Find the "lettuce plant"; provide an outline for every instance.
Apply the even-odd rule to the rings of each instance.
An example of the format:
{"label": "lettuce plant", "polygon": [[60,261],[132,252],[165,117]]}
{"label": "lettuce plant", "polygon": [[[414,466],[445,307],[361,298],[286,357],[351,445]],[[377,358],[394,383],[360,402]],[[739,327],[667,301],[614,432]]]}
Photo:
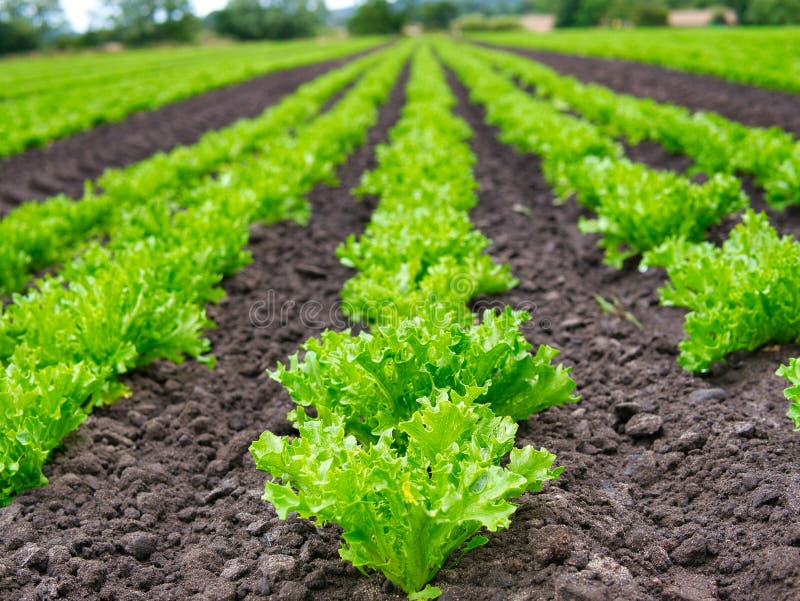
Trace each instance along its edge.
{"label": "lettuce plant", "polygon": [[788,365],[782,365],[777,371],[777,375],[786,378],[792,386],[785,389],[785,396],[791,403],[787,416],[794,421],[795,431],[800,431],[800,361],[796,358],[792,358]]}
{"label": "lettuce plant", "polygon": [[[322,523],[336,522],[343,530],[340,556],[364,572],[366,568],[378,570],[408,594],[409,599],[433,599],[442,592],[428,583],[456,550],[466,551],[488,541],[477,533],[483,528],[491,532],[507,527],[515,506],[510,500],[529,490],[538,491],[544,481],[555,479],[564,468],[552,469],[554,454],[531,447],[513,448],[517,426],[510,418],[496,416],[490,409],[452,391],[440,390],[434,399],[423,399],[406,419],[377,433],[375,443],[364,443],[349,433],[344,418],[333,413],[311,420],[301,407],[293,414],[300,436],[293,440],[266,432],[250,448],[258,468],[270,473],[274,479],[267,482],[264,498],[274,505],[279,516],[284,520],[290,511]],[[506,456],[510,457],[505,468],[501,463]]]}
{"label": "lettuce plant", "polygon": [[576,190],[579,199],[593,198],[597,216],[592,219],[581,218],[579,225],[580,232],[602,234],[600,246],[605,248],[605,262],[619,270],[627,258],[637,256],[660,245],[670,238],[678,237],[697,242],[703,239],[708,228],[717,223],[725,216],[744,208],[748,203],[748,199],[741,189],[738,178],[726,175],[716,175],[703,185],[694,184],[684,177],[671,172],[654,171],[641,164],[622,160],[598,159],[589,157],[575,167],[582,172],[577,179],[581,184]]}
{"label": "lettuce plant", "polygon": [[6,505],[19,490],[45,485],[47,480],[42,471],[42,467],[53,448],[59,445],[62,439],[79,426],[87,418],[90,408],[85,400],[101,393],[105,383],[112,376],[109,369],[99,377],[96,369],[84,363],[73,365],[56,365],[33,371],[15,366],[10,366],[0,369],[0,507]]}
{"label": "lettuce plant", "polygon": [[679,362],[686,370],[704,371],[731,352],[739,350],[754,350],[768,343],[794,343],[800,340],[800,244],[790,236],[780,237],[770,224],[766,215],[749,210],[720,248],[708,243],[693,244],[679,240],[671,241],[645,256],[646,263],[665,267],[670,280],[660,291],[661,301],[664,305],[685,307],[690,310],[685,319],[685,331],[688,337],[681,342]]}

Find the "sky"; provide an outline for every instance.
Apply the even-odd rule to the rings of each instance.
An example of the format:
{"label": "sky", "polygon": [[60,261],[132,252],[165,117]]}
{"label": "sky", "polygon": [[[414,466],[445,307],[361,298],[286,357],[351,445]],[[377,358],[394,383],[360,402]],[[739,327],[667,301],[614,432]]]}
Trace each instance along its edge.
{"label": "sky", "polygon": [[[88,28],[90,21],[90,14],[94,11],[102,4],[102,0],[61,0],[61,4],[67,17],[75,31],[82,32]],[[222,8],[227,4],[227,0],[193,0],[193,4],[196,14],[202,17],[215,10]],[[329,9],[337,9],[355,4],[355,0],[325,0]]]}

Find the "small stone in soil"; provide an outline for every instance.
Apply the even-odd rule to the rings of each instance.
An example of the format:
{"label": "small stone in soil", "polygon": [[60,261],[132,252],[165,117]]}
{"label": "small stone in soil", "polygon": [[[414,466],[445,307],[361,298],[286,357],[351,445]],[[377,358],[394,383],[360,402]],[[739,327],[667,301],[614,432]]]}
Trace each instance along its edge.
{"label": "small stone in soil", "polygon": [[691,450],[701,448],[706,444],[707,436],[701,432],[693,430],[690,430],[681,435],[677,441],[672,445],[672,449],[680,451],[687,452]]}
{"label": "small stone in soil", "polygon": [[156,549],[156,538],[151,534],[143,532],[136,532],[129,535],[124,538],[124,548],[129,554],[134,556],[138,560],[143,561],[148,559]]}
{"label": "small stone in soil", "polygon": [[295,271],[302,275],[312,278],[325,279],[328,275],[327,271],[321,267],[315,265],[309,264],[299,264],[295,266]]}
{"label": "small stone in soil", "polygon": [[259,568],[264,576],[274,581],[284,577],[293,571],[297,562],[294,557],[288,555],[278,554],[273,555],[264,555],[259,562]]}
{"label": "small stone in soil", "polygon": [[634,437],[647,437],[652,436],[660,431],[663,423],[662,418],[658,415],[646,413],[640,413],[632,417],[625,426],[625,433]]}
{"label": "small stone in soil", "polygon": [[551,563],[560,563],[567,559],[570,555],[572,550],[572,535],[570,529],[564,525],[548,525],[533,532],[529,538],[533,558],[540,564],[545,565]]}
{"label": "small stone in soil", "polygon": [[562,599],[572,601],[604,601],[611,598],[609,588],[601,582],[596,581],[581,577],[580,572],[579,574],[568,576],[557,581],[555,587],[555,594],[557,599]]}
{"label": "small stone in soil", "polygon": [[309,589],[316,590],[325,588],[329,583],[327,576],[322,568],[317,568],[310,573],[304,578],[303,582]]}
{"label": "small stone in soil", "polygon": [[563,320],[560,325],[563,329],[570,330],[576,329],[583,326],[587,324],[587,322],[584,318],[578,317],[573,317]]}
{"label": "small stone in soil", "polygon": [[786,535],[785,536],[785,544],[796,547],[800,547],[800,524],[795,523],[788,526]]}
{"label": "small stone in soil", "polygon": [[707,557],[707,542],[699,535],[694,535],[683,541],[671,554],[672,560],[677,564],[686,566],[695,565],[699,565],[705,562]]}
{"label": "small stone in soil", "polygon": [[739,437],[746,438],[752,438],[755,433],[755,425],[753,422],[745,421],[738,421],[731,424],[732,433]]}
{"label": "small stone in soil", "polygon": [[753,502],[755,509],[763,505],[770,505],[777,504],[781,497],[781,492],[776,488],[768,484],[760,487],[755,491]]}
{"label": "small stone in soil", "polygon": [[223,579],[230,580],[236,580],[240,578],[249,571],[249,568],[242,560],[234,558],[226,562],[224,567],[220,574]]}
{"label": "small stone in soil", "polygon": [[620,420],[625,421],[629,420],[633,416],[641,412],[642,408],[638,402],[634,401],[624,401],[613,405],[613,411]]}
{"label": "small stone in soil", "polygon": [[45,573],[48,567],[49,559],[48,553],[43,549],[36,545],[29,545],[24,551],[21,563],[22,567],[24,567],[35,570],[41,573]]}
{"label": "small stone in soil", "polygon": [[268,530],[269,526],[269,522],[265,520],[258,520],[249,524],[246,529],[248,533],[254,536],[261,536]]}
{"label": "small stone in soil", "polygon": [[718,593],[717,586],[713,578],[699,574],[692,574],[685,570],[681,570],[674,578],[674,581],[663,590],[662,597],[663,601],[716,601],[718,598]]}
{"label": "small stone in soil", "polygon": [[304,584],[294,581],[289,581],[281,584],[278,589],[277,593],[277,597],[283,601],[304,601],[310,598],[310,592]]}
{"label": "small stone in soil", "polygon": [[100,589],[105,582],[107,574],[107,570],[101,561],[93,560],[87,560],[80,563],[77,574],[80,581],[89,588],[96,591]]}
{"label": "small stone in soil", "polygon": [[177,514],[178,519],[184,522],[191,522],[195,517],[197,513],[196,508],[192,507],[187,507],[180,510]]}
{"label": "small stone in soil", "polygon": [[653,544],[646,549],[645,556],[652,564],[655,569],[659,571],[664,571],[672,565],[669,555],[665,549],[659,545]]}
{"label": "small stone in soil", "polygon": [[226,479],[221,482],[220,485],[208,493],[203,499],[203,504],[210,504],[222,497],[229,495],[237,488],[238,484],[234,479]]}
{"label": "small stone in soil", "polygon": [[264,372],[264,368],[261,366],[260,362],[254,361],[256,362],[243,363],[238,369],[238,373],[246,377],[256,377],[260,375]]}
{"label": "small stone in soil", "polygon": [[708,389],[701,389],[693,391],[689,396],[689,400],[693,402],[697,402],[720,401],[726,399],[726,393],[724,389],[718,388],[712,388]]}

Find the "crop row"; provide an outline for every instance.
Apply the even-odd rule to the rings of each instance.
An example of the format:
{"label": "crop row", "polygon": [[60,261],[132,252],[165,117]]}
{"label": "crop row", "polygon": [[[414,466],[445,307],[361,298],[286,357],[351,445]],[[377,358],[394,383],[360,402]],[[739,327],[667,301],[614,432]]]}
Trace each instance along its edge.
{"label": "crop row", "polygon": [[623,148],[599,127],[561,111],[552,103],[536,99],[519,88],[510,77],[493,70],[482,49],[440,42],[438,48],[445,60],[470,88],[472,98],[486,105],[488,121],[500,128],[503,140],[526,152],[532,152],[542,157],[545,175],[563,199],[575,195],[578,201],[598,213],[595,219],[581,221],[581,231],[601,234],[607,263],[619,268],[627,258],[636,256],[659,245],[675,235],[694,241],[702,240],[707,228],[747,204],[747,200],[735,176],[716,174],[707,183],[699,185],[679,174],[654,170],[625,158]]}
{"label": "crop row", "polygon": [[544,36],[526,33],[491,33],[471,34],[473,38],[499,45],[550,50],[573,54],[619,58],[658,64],[669,68],[714,75],[731,80],[771,88],[800,92],[800,72],[796,58],[800,53],[800,36],[796,27],[771,28],[709,28],[622,30],[618,29],[564,30]]}
{"label": "crop row", "polygon": [[[791,236],[780,236],[770,224],[766,214],[748,210],[720,247],[707,242],[692,244],[680,239],[671,240],[645,256],[646,263],[665,267],[670,280],[659,292],[663,305],[689,308],[683,327],[688,337],[681,341],[679,363],[689,371],[707,371],[714,362],[723,360],[730,352],[755,350],[771,343],[796,344],[800,339],[800,244]],[[782,366],[777,373],[787,378],[792,386],[786,389],[785,395],[792,403],[788,416],[794,421],[796,429],[800,429],[800,367],[796,359],[792,359],[789,366]]]}
{"label": "crop row", "polygon": [[[320,44],[316,42],[241,45],[230,49],[196,52],[179,60],[173,60],[169,51],[132,54],[131,67],[120,70],[116,60],[108,70],[102,68],[109,61],[97,56],[84,67],[83,74],[75,73],[69,77],[40,75],[37,79],[49,82],[43,87],[29,81],[24,73],[18,73],[4,84],[5,96],[0,105],[0,157],[11,155],[104,123],[118,121],[136,111],[152,109],[258,75],[343,57],[375,46],[381,41],[373,37]],[[72,74],[64,58],[56,63]],[[83,65],[88,59],[79,57],[72,59]],[[97,65],[101,65],[101,74],[92,71]]]}
{"label": "crop row", "polygon": [[497,68],[533,88],[536,95],[558,104],[560,109],[575,111],[599,125],[606,134],[614,137],[625,136],[633,145],[647,139],[659,143],[669,152],[688,156],[694,160],[693,171],[709,174],[724,173],[730,174],[741,173],[754,175],[757,183],[765,188],[767,201],[776,208],[800,203],[800,146],[791,135],[777,127],[768,129],[746,126],[713,113],[693,112],[687,108],[616,93],[603,86],[583,83],[573,77],[563,76],[541,64],[507,52],[487,51],[481,54]]}
{"label": "crop row", "polygon": [[[213,325],[206,316],[205,304],[219,300],[224,293],[217,287],[222,278],[242,268],[250,259],[245,247],[251,222],[293,217],[297,203],[318,181],[333,181],[336,167],[364,140],[367,131],[377,120],[378,106],[385,101],[411,48],[403,44],[386,52],[330,111],[269,141],[248,167],[247,190],[231,187],[226,194],[195,193],[191,202],[180,205],[168,193],[130,211],[125,223],[106,244],[90,242],[81,256],[67,263],[58,275],[43,277],[27,294],[14,296],[14,303],[5,308],[0,323],[0,502],[5,505],[17,491],[47,483],[41,469],[51,450],[97,406],[128,393],[117,377],[158,357],[180,362],[185,355],[212,363],[202,331]],[[264,179],[252,179],[259,170],[270,175]],[[271,189],[277,181],[284,183],[278,194]],[[286,198],[298,199],[287,206]]]}
{"label": "crop row", "polygon": [[[581,231],[601,234],[608,262],[619,268],[627,257],[644,254],[641,266],[656,265],[666,268],[670,281],[660,292],[663,304],[690,308],[684,325],[688,337],[680,345],[679,363],[689,371],[703,371],[735,350],[753,350],[771,342],[794,343],[800,339],[800,281],[800,244],[790,237],[779,237],[764,215],[749,211],[720,249],[703,240],[706,229],[723,217],[745,207],[748,201],[733,176],[718,174],[701,187],[674,173],[657,172],[623,158],[619,145],[595,126],[560,112],[554,105],[537,100],[518,88],[509,78],[494,71],[484,52],[442,42],[437,45],[442,56],[470,89],[473,98],[486,106],[487,120],[500,128],[501,138],[521,150],[542,156],[545,175],[563,198],[575,193],[577,200],[597,213],[596,219],[580,221]],[[797,361],[779,371],[797,386]],[[800,428],[800,414],[796,403],[789,414]],[[797,387],[786,390],[787,397],[798,403]]]}
{"label": "crop row", "polygon": [[[226,129],[208,132],[194,145],[177,147],[168,153],[158,153],[147,159],[124,168],[106,170],[94,185],[87,185],[86,194],[77,202],[63,196],[57,196],[40,203],[26,203],[10,213],[0,223],[0,237],[5,242],[0,250],[0,295],[20,291],[28,282],[32,274],[68,260],[92,239],[113,237],[113,231],[126,227],[132,211],[144,204],[157,201],[186,205],[190,190],[194,196],[207,194],[209,187],[233,187],[234,173],[252,164],[258,169],[262,155],[271,150],[279,139],[289,145],[293,139],[284,134],[317,116],[327,102],[362,74],[367,68],[381,60],[381,52],[362,58],[309,82],[255,119],[241,120]],[[298,206],[298,217],[302,218],[303,205]],[[270,190],[261,184],[260,189]]]}
{"label": "crop row", "polygon": [[[324,48],[331,45],[330,40],[318,40],[313,45],[306,40],[265,41],[252,43],[213,46],[195,45],[128,49],[123,52],[95,52],[54,54],[38,56],[27,56],[16,59],[5,58],[0,76],[0,98],[7,99],[48,92],[56,87],[62,89],[74,86],[86,87],[109,81],[114,77],[121,80],[139,77],[155,71],[169,71],[174,74],[180,69],[196,69],[199,62],[217,67],[238,62],[255,67],[253,60],[258,57],[273,60],[279,55],[286,57],[306,53],[314,48]],[[381,39],[373,38],[371,42],[380,43]]]}
{"label": "crop row", "polygon": [[295,355],[271,375],[285,386],[298,406],[288,416],[301,435],[293,440],[266,432],[250,447],[258,467],[272,474],[264,494],[284,520],[289,512],[342,526],[343,545],[339,554],[358,568],[379,570],[413,599],[435,598],[440,589],[427,584],[455,551],[465,552],[488,541],[478,531],[505,528],[515,507],[509,500],[558,476],[562,468],[552,469],[555,457],[544,449],[514,448],[515,421],[527,419],[534,411],[576,400],[567,368],[550,364],[558,351],[542,345],[534,357],[518,328],[530,316],[507,308],[499,314],[487,310],[480,321],[465,305],[477,293],[509,288],[516,283],[505,267],[496,266],[484,252],[490,242],[470,225],[467,212],[476,201],[468,125],[451,113],[455,100],[429,47],[421,46],[414,59],[401,118],[391,131],[389,144],[378,148],[379,166],[363,177],[361,192],[377,195],[381,201],[363,236],[349,239],[336,251],[344,264],[360,270],[342,292],[349,315],[372,321],[371,333],[329,332],[304,344],[302,359]]}

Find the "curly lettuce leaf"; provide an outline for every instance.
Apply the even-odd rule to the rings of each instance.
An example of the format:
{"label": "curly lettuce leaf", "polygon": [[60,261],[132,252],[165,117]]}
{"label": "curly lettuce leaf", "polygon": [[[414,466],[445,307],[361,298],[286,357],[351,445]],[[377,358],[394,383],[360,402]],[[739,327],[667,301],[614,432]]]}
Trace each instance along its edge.
{"label": "curly lettuce leaf", "polygon": [[502,313],[484,312],[481,324],[464,327],[444,316],[438,321],[418,318],[401,322],[398,326],[375,326],[371,332],[354,337],[348,333],[325,332],[320,339],[310,339],[303,347],[304,355],[294,354],[287,365],[279,364],[271,376],[285,386],[296,403],[302,406],[314,406],[319,413],[337,413],[343,417],[350,430],[363,442],[371,441],[379,433],[408,418],[418,407],[421,399],[434,399],[441,390],[451,390],[462,398],[486,404],[498,415],[508,416],[517,421],[528,419],[532,413],[580,399],[572,394],[576,384],[569,375],[570,369],[552,363],[559,351],[543,344],[533,356],[530,352],[531,346],[518,330],[529,318],[528,314],[507,309]]}

